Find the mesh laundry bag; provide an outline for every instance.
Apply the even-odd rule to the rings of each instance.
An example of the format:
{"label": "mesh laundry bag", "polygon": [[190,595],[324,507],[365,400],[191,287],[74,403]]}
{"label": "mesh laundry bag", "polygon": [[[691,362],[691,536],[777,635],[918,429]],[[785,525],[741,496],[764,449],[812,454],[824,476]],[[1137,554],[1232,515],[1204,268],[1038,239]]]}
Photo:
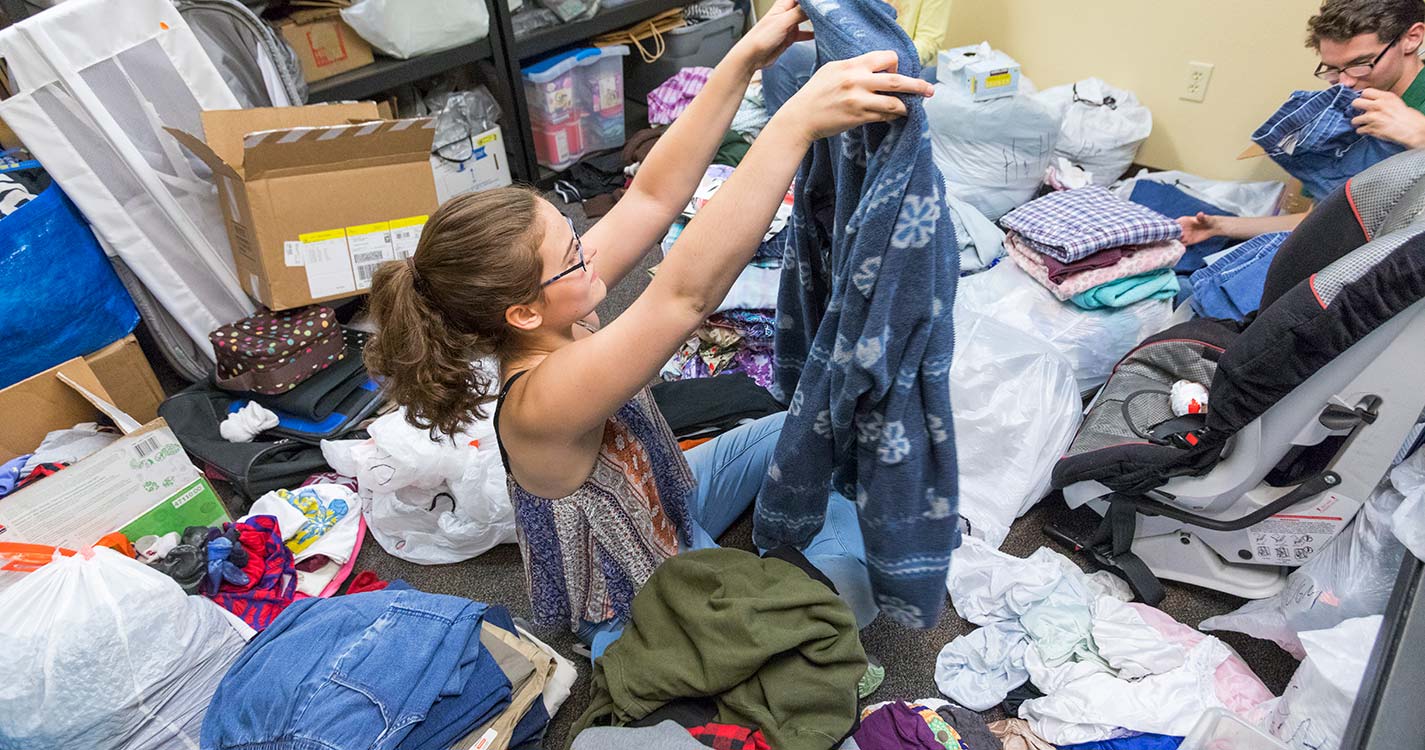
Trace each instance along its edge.
{"label": "mesh laundry bag", "polygon": [[219,682],[246,642],[224,610],[205,598],[187,596],[175,582],[163,574],[107,548],[95,548],[87,560],[84,554],[56,559],[0,593],[0,653],[5,655],[5,679],[0,681],[0,749],[101,748],[108,750],[159,750],[196,749],[202,721]]}
{"label": "mesh laundry bag", "polygon": [[211,172],[162,129],[167,126],[201,134],[200,111],[207,109],[236,109],[239,104],[179,13],[166,0],[128,0],[120,4],[97,0],[70,0],[0,32],[0,53],[19,92],[0,104],[0,113],[83,212],[107,249],[118,255],[211,360],[207,332],[253,312],[253,307],[238,283]]}
{"label": "mesh laundry bag", "polygon": [[138,321],[138,312],[82,216],[57,186],[53,186],[0,221],[0,289],[22,293],[0,294],[0,389],[69,359],[91,353],[129,333]]}

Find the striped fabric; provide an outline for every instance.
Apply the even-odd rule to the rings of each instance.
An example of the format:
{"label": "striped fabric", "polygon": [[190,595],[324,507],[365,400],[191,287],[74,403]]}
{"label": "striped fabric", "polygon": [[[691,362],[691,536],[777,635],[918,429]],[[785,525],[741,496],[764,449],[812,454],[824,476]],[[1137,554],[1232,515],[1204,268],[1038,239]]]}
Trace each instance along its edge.
{"label": "striped fabric", "polygon": [[8,216],[27,203],[35,197],[28,189],[7,175],[0,172],[0,218]]}
{"label": "striped fabric", "polygon": [[570,495],[557,499],[544,498],[525,491],[510,474],[507,481],[517,520],[517,537],[524,562],[535,622],[546,627],[566,623],[577,630],[582,621],[594,623],[628,616],[633,597],[660,563],[691,541],[687,503],[695,486],[692,473],[671,431],[646,387],[608,420],[599,454],[589,478]]}
{"label": "striped fabric", "polygon": [[684,112],[694,98],[703,88],[712,72],[712,68],[704,67],[689,67],[682,70],[649,93],[647,97],[650,123],[654,125],[669,125]]}

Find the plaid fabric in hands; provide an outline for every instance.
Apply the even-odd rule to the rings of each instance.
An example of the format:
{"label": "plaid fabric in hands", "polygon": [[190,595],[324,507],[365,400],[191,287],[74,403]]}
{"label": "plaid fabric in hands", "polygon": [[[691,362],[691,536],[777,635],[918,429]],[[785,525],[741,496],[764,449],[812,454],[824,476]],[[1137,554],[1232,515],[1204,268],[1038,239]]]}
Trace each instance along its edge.
{"label": "plaid fabric in hands", "polygon": [[1144,245],[1180,239],[1183,230],[1174,220],[1147,208],[1119,198],[1103,187],[1089,186],[1083,188],[1054,192],[1014,209],[1001,219],[1002,226],[1017,233],[1035,249],[1064,263],[1071,263],[1100,250],[1128,245]]}

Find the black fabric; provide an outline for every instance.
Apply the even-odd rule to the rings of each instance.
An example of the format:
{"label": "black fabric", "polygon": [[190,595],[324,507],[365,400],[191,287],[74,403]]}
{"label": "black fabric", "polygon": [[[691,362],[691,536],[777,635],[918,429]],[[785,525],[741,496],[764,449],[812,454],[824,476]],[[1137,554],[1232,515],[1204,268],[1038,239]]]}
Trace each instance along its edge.
{"label": "black fabric", "polygon": [[960,735],[963,747],[969,750],[1003,750],[1002,742],[990,732],[984,719],[976,712],[952,703],[936,710],[938,714]]}
{"label": "black fabric", "polygon": [[840,594],[834,584],[823,572],[810,562],[800,550],[790,545],[785,545],[766,552],[762,554],[763,559],[770,558],[778,559],[793,565],[803,571],[811,578],[823,584],[834,593]]}
{"label": "black fabric", "polygon": [[570,203],[584,201],[598,195],[611,192],[624,186],[626,178],[623,172],[624,165],[622,148],[588,155],[570,167],[556,184],[556,190],[562,199]]}
{"label": "black fabric", "polygon": [[631,728],[651,727],[670,720],[686,729],[702,726],[716,720],[718,711],[715,701],[710,698],[686,698],[672,701],[661,706],[648,715],[629,724]]}
{"label": "black fabric", "polygon": [[1247,327],[1234,345],[1223,356],[1210,390],[1209,427],[1217,434],[1231,434],[1242,428],[1336,357],[1396,315],[1425,296],[1425,233],[1411,238],[1358,279],[1347,285],[1324,309],[1309,277],[1296,285]]}
{"label": "black fabric", "polygon": [[1204,440],[1197,447],[1189,449],[1145,443],[1116,446],[1062,459],[1055,465],[1052,476],[1052,484],[1057,490],[1081,481],[1098,481],[1114,491],[1132,495],[1141,495],[1164,484],[1171,479],[1180,476],[1200,476],[1214,467],[1221,455],[1222,443]]}
{"label": "black fabric", "polygon": [[321,441],[343,437],[378,410],[385,401],[385,394],[378,388],[366,388],[364,379],[358,388],[351,391],[327,418],[340,415],[341,419],[334,422],[332,426],[322,431],[311,431],[283,426],[276,427],[266,433],[275,436],[282,436],[316,445]]}
{"label": "black fabric", "polygon": [[218,426],[227,416],[233,396],[202,382],[167,399],[157,410],[186,450],[232,484],[235,490],[250,501],[271,490],[295,487],[312,474],[330,470],[319,447],[288,440],[264,440],[262,436],[250,443],[230,443],[221,437]]}
{"label": "black fabric", "polygon": [[695,434],[701,437],[714,435],[732,429],[745,420],[755,419],[786,410],[770,393],[745,374],[737,373],[716,376],[711,378],[697,378],[660,383],[653,386],[651,390],[656,403],[677,438],[681,440]]}
{"label": "black fabric", "polygon": [[365,383],[368,377],[363,356],[368,334],[352,329],[344,329],[347,348],[347,356],[285,393],[276,396],[253,393],[242,393],[237,395],[257,401],[265,407],[315,421],[325,420],[355,391]]}
{"label": "black fabric", "polygon": [[1264,311],[1290,290],[1339,258],[1364,244],[1369,239],[1358,220],[1347,195],[1348,182],[1316,205],[1302,222],[1283,242],[1269,268],[1259,309]]}
{"label": "black fabric", "polygon": [[1022,685],[1010,691],[1001,705],[1006,714],[1013,716],[1017,715],[1020,705],[1027,701],[1043,697],[1046,695],[1040,691],[1031,682],[1027,682]]}

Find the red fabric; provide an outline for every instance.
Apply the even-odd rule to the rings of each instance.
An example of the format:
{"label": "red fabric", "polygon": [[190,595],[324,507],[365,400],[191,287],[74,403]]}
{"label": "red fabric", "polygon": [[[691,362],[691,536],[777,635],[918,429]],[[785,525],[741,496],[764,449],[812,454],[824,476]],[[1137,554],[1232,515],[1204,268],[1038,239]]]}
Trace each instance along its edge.
{"label": "red fabric", "polygon": [[242,568],[251,582],[246,587],[224,582],[212,599],[258,631],[270,624],[294,599],[297,580],[292,554],[285,545],[275,516],[261,515],[233,525],[238,531],[238,542],[249,554],[248,564]]}
{"label": "red fabric", "polygon": [[380,579],[373,571],[367,570],[359,573],[353,578],[346,593],[351,594],[373,591],[378,591],[383,590],[388,586],[388,582]]}
{"label": "red fabric", "polygon": [[761,730],[755,731],[741,726],[715,723],[709,723],[688,730],[693,737],[715,750],[771,750]]}

